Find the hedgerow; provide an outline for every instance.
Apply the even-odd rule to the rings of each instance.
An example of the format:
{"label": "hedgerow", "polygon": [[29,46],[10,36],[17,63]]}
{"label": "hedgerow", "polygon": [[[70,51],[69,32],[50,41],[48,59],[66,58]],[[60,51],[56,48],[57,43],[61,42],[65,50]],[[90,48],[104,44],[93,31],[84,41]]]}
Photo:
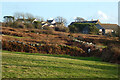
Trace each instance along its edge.
{"label": "hedgerow", "polygon": [[2,41],[2,48],[3,50],[14,51],[23,52],[38,53],[54,54],[65,54],[73,56],[87,56],[87,52],[86,54],[85,51],[80,48],[76,47],[66,46],[50,45],[51,44],[41,45],[43,46],[34,44],[31,46],[30,44],[21,42],[22,43],[19,43],[12,41],[13,42],[9,41]]}

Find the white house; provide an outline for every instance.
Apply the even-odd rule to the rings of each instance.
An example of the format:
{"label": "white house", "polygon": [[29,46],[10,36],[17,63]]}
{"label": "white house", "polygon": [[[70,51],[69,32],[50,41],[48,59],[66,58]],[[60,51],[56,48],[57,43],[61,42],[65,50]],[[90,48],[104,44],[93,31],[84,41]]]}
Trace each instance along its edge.
{"label": "white house", "polygon": [[42,27],[46,26],[51,27],[55,27],[56,23],[57,22],[53,19],[48,19],[47,22],[42,22]]}
{"label": "white house", "polygon": [[31,22],[33,23],[39,20],[35,19]]}

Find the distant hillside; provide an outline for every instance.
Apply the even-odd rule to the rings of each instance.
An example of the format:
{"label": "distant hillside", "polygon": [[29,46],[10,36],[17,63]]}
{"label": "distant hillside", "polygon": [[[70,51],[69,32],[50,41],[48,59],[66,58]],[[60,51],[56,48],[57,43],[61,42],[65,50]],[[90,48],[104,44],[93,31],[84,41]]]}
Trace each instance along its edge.
{"label": "distant hillside", "polygon": [[[72,56],[82,56],[87,57],[89,56],[102,57],[104,54],[109,52],[110,53],[105,55],[111,55],[111,56],[108,56],[109,58],[106,57],[107,61],[110,62],[118,63],[120,61],[116,59],[120,57],[120,56],[118,52],[120,52],[118,47],[115,46],[119,46],[120,42],[118,38],[119,37],[108,37],[101,35],[94,35],[86,34],[74,33],[70,33],[55,31],[50,30],[34,29],[26,29],[16,28],[6,27],[2,27],[2,32],[1,30],[2,36],[3,37],[0,37],[2,40],[2,49],[4,50],[20,52],[38,53],[53,54],[66,54]],[[90,52],[87,51],[90,49]],[[111,44],[113,44],[112,46],[111,48]],[[112,56],[113,60],[111,57]],[[107,50],[108,52],[106,52]],[[116,56],[113,56],[114,55]]]}

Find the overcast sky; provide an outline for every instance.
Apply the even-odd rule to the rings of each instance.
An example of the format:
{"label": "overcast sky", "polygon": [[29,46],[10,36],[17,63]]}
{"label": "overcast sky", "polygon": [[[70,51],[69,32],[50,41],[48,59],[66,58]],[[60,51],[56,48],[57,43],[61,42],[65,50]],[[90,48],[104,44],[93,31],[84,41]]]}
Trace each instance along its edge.
{"label": "overcast sky", "polygon": [[74,18],[78,16],[81,17],[85,18],[87,20],[96,19],[94,20],[98,19],[103,23],[113,23],[118,24],[118,4],[117,0],[116,1],[116,2],[111,1],[113,0],[109,0],[112,2],[86,2],[88,1],[84,2],[75,2],[77,1],[73,2],[46,2],[48,1],[44,2],[29,2],[32,1],[34,0],[31,0],[28,2],[7,2],[7,0],[3,1],[5,2],[0,3],[1,5],[2,3],[2,14],[0,13],[1,16],[0,17],[1,22],[3,20],[3,16],[12,15],[10,16],[14,15],[15,12],[30,13],[34,15],[35,16],[40,16],[44,18],[45,20],[50,18],[54,18],[58,16],[61,16],[67,19],[68,23],[68,24],[73,21],[74,21]]}

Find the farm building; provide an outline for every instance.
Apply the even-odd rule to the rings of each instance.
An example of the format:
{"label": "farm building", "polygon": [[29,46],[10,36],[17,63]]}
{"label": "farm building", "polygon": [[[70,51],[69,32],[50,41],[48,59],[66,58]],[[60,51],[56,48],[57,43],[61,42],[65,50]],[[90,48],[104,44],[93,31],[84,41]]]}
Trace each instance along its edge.
{"label": "farm building", "polygon": [[49,19],[51,20],[47,20],[47,22],[42,22],[42,27],[48,26],[49,27],[55,27],[56,22],[55,21],[54,19]]}
{"label": "farm building", "polygon": [[53,19],[48,19],[47,22],[42,22],[42,27],[46,26],[51,27],[55,27],[64,26],[64,24],[62,23],[57,22]]}
{"label": "farm building", "polygon": [[[77,23],[80,24],[78,23],[85,24],[89,24],[87,25],[91,24],[89,25],[94,24],[95,25],[98,30],[99,28],[99,34],[105,34],[105,29],[102,27],[101,26],[100,24],[99,26],[100,22],[99,20],[93,20],[89,21],[85,20],[87,21],[74,22],[73,22],[69,25],[72,25]],[[80,26],[83,27],[81,32],[85,34],[89,34],[90,33],[90,29],[88,28],[91,26],[86,26],[88,25],[84,26]]]}
{"label": "farm building", "polygon": [[118,30],[118,25],[116,24],[100,24],[102,28],[103,27],[105,30],[105,34],[115,32]]}
{"label": "farm building", "polygon": [[[88,20],[85,21],[75,22],[73,22],[69,25],[73,25],[77,23],[80,23],[85,24],[83,23],[87,24],[86,23],[90,24],[88,23],[93,24],[91,23],[96,24],[94,25],[98,28],[96,29],[99,29],[99,34],[104,34],[102,35],[110,33],[115,32],[118,30],[118,25],[116,24],[103,24],[99,22],[101,21],[97,20],[86,21]],[[89,31],[89,26],[84,26],[84,27],[81,32],[85,34],[89,34],[90,30]],[[81,27],[81,26],[80,25],[80,27]]]}
{"label": "farm building", "polygon": [[85,21],[73,22],[69,25],[71,25],[75,23],[96,23],[96,24],[100,23],[99,19],[97,20],[93,20],[89,21],[85,20]]}

